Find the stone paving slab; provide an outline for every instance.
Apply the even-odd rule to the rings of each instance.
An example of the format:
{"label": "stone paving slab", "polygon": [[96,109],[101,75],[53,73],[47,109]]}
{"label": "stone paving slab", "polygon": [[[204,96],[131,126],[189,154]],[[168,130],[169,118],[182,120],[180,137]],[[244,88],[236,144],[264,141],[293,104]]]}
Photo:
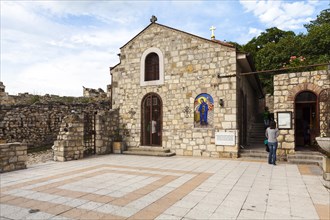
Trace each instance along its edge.
{"label": "stone paving slab", "polygon": [[105,155],[81,160],[65,162],[50,162],[29,166],[28,169],[1,174],[0,209],[0,219],[188,219],[330,219],[330,192],[324,185],[319,167],[312,165],[299,165],[280,163],[276,166],[270,165],[265,162],[185,157],[178,156],[167,158],[124,155]]}

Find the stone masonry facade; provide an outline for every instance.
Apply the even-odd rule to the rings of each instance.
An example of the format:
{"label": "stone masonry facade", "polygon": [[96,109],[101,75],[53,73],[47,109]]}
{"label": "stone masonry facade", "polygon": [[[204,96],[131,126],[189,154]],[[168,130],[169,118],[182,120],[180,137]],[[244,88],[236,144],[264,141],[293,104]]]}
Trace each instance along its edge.
{"label": "stone masonry facade", "polygon": [[[300,72],[277,75],[274,76],[274,108],[275,118],[277,112],[282,111],[291,111],[293,115],[292,116],[292,129],[286,130],[280,130],[279,143],[279,154],[285,154],[294,153],[295,145],[295,126],[294,122],[295,112],[295,108],[294,104],[295,102],[295,98],[300,92],[305,91],[310,91],[316,94],[317,97],[319,97],[320,93],[326,89],[330,89],[330,70],[318,70],[320,71]],[[325,108],[325,103],[318,102],[319,114],[320,121],[321,125],[328,113],[326,113]],[[325,128],[322,126],[320,126],[320,133],[329,133],[329,128]]]}
{"label": "stone masonry facade", "polygon": [[[237,111],[238,107],[237,92],[238,79],[236,75],[238,71],[235,48],[195,36],[164,26],[156,24],[152,24],[121,48],[120,63],[111,69],[113,98],[112,106],[119,109],[120,123],[126,124],[131,133],[127,141],[128,147],[140,147],[141,141],[141,101],[148,93],[156,93],[161,97],[163,108],[162,147],[169,148],[178,155],[218,157],[237,157],[238,147],[238,124]],[[157,48],[163,54],[164,74],[164,83],[156,85],[140,86],[140,79],[141,58],[143,53],[150,48]],[[210,128],[194,128],[194,100],[200,93],[206,93],[212,96],[214,100],[214,126]],[[232,146],[221,146],[215,144],[215,135],[217,131],[234,132],[237,142]],[[219,104],[220,98],[225,102],[223,108]]]}
{"label": "stone masonry facade", "polygon": [[7,172],[26,168],[27,154],[27,148],[26,144],[18,143],[10,143],[6,144],[0,144],[0,173],[5,172]]}

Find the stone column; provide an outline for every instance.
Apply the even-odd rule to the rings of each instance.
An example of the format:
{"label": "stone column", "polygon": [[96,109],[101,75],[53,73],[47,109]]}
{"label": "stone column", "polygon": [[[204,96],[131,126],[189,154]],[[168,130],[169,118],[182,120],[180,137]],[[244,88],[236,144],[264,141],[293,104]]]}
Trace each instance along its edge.
{"label": "stone column", "polygon": [[64,118],[61,124],[61,128],[53,147],[54,153],[54,161],[67,161],[75,159],[75,160],[83,158],[84,149],[83,136],[83,128],[84,124],[82,115],[73,114]]}

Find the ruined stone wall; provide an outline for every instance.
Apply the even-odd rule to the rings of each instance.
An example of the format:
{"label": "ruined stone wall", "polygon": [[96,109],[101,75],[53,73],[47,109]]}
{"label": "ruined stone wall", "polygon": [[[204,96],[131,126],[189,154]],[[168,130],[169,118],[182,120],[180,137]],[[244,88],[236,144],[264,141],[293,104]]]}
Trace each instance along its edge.
{"label": "ruined stone wall", "polygon": [[[118,128],[119,129],[120,129],[119,122],[119,109],[115,109],[115,110],[106,111],[104,110],[100,110],[95,116],[95,131],[96,137],[95,135],[96,154],[106,154],[112,152],[112,143],[114,140],[114,136]],[[124,136],[123,140],[125,143],[127,137],[123,134],[127,132],[123,130],[119,130],[120,134]]]}
{"label": "ruined stone wall", "polygon": [[[285,74],[277,75],[274,76],[274,112],[276,122],[277,120],[277,112],[284,111],[288,111],[292,112],[292,128],[290,129],[280,130],[279,143],[279,153],[293,153],[295,146],[295,108],[294,104],[296,95],[303,91],[311,91],[317,95],[317,100],[320,101],[319,97],[321,92],[325,89],[330,89],[330,70],[318,70],[320,71],[301,72]],[[319,117],[321,121],[325,118],[327,113],[323,110],[324,108],[324,103],[317,103],[319,110]],[[321,130],[320,133],[325,132]]]}
{"label": "ruined stone wall", "polygon": [[[86,114],[82,113],[72,113],[64,117],[61,123],[59,134],[57,135],[57,139],[54,143],[54,161],[66,161],[82,159],[84,157],[90,154],[95,149],[95,154],[106,154],[112,152],[112,144],[115,132],[119,128],[118,123],[119,116],[118,115],[118,109],[109,111],[101,110],[92,112],[93,115],[88,115],[95,118],[95,125],[90,128],[90,131],[87,125],[85,120]],[[89,142],[86,142],[86,130],[88,135],[91,135]],[[94,146],[90,146],[91,143],[95,145]]]}
{"label": "ruined stone wall", "polygon": [[65,116],[61,124],[59,134],[57,135],[57,139],[54,143],[53,149],[54,155],[54,161],[69,161],[75,159],[79,159],[83,158],[84,154],[84,141],[83,137],[84,133],[84,123],[82,114],[79,115],[75,113]]}
{"label": "ruined stone wall", "polygon": [[47,104],[19,105],[0,105],[0,140],[4,140],[8,143],[13,142],[23,142],[27,144],[28,148],[52,146],[59,131],[61,122],[64,117],[72,112],[85,112],[83,111],[91,112],[99,110],[109,110],[110,106],[109,102],[102,102],[98,103],[78,104],[49,103]]}
{"label": "ruined stone wall", "polygon": [[[35,95],[27,93],[20,93],[17,95],[8,95],[7,93],[3,93],[1,94],[0,95],[0,104],[3,105],[29,105],[37,103],[47,104],[48,103],[54,103],[54,102],[58,103],[73,104],[86,103],[90,103],[96,101],[91,98],[85,97],[75,97],[65,96],[51,95],[47,94],[42,96],[38,95]],[[104,99],[105,101],[108,99]]]}
{"label": "ruined stone wall", "polygon": [[26,168],[27,154],[27,147],[25,144],[19,143],[11,143],[7,144],[0,144],[0,173],[5,172],[12,171],[20,169],[24,169]]}

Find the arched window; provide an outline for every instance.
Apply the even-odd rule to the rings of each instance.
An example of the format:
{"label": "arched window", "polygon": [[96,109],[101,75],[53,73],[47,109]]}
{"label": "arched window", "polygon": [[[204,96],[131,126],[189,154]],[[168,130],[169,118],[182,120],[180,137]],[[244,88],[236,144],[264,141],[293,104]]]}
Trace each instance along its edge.
{"label": "arched window", "polygon": [[153,52],[153,53],[148,54],[145,60],[145,78],[144,76],[145,80],[146,81],[159,80],[159,58],[157,54]]}
{"label": "arched window", "polygon": [[163,85],[164,83],[164,57],[162,52],[159,48],[152,47],[144,51],[141,57],[140,68],[140,85],[143,86],[148,86]]}

